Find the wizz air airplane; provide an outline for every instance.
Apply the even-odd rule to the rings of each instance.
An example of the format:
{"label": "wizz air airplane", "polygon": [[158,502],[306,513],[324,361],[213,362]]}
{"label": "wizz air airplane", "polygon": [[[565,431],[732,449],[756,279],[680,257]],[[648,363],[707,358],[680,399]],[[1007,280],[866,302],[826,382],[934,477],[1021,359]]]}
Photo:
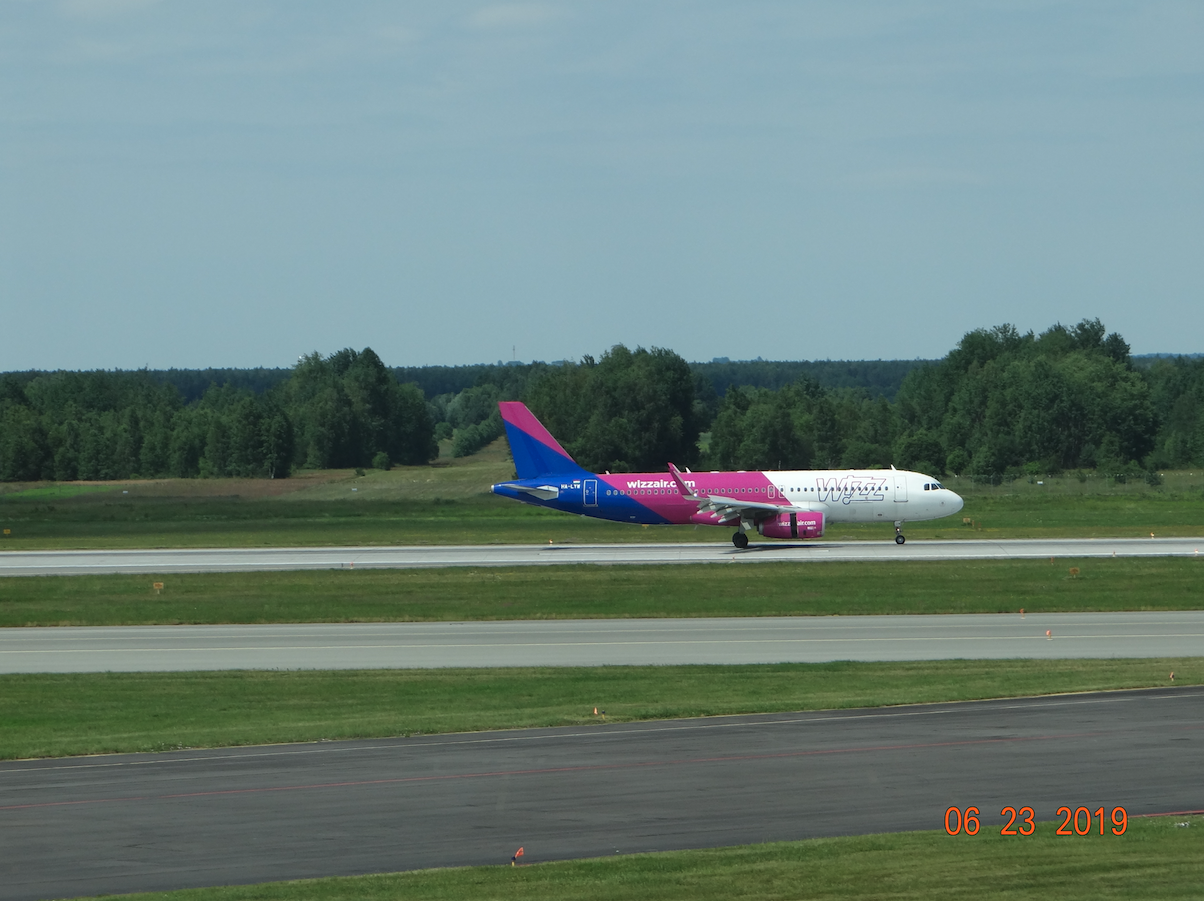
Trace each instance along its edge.
{"label": "wizz air airplane", "polygon": [[807,539],[822,537],[826,524],[848,522],[894,522],[896,544],[904,544],[903,522],[938,519],[962,510],[963,498],[922,473],[894,470],[869,470],[682,472],[670,462],[665,473],[592,473],[579,466],[522,402],[503,402],[499,405],[518,479],[493,485],[493,493],[535,505],[613,521],[646,524],[693,524],[737,528],[731,540],[738,549],[748,547],[749,533],[755,531],[766,538]]}

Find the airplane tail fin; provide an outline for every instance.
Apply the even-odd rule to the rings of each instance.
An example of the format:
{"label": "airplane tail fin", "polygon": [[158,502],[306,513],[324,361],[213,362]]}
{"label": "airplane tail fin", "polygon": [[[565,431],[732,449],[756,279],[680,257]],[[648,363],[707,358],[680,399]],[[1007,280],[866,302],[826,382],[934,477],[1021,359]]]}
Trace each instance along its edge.
{"label": "airplane tail fin", "polygon": [[518,479],[532,479],[548,474],[580,474],[586,472],[571,457],[522,402],[499,402],[499,409],[505,428]]}

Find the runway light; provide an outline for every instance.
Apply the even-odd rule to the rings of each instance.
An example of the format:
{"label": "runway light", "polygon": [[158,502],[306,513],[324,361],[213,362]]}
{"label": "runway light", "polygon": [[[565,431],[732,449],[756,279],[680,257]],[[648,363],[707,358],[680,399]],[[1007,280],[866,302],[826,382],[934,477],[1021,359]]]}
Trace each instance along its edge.
{"label": "runway light", "polygon": [[1052,636],[1051,634],[1051,630],[1047,629],[1046,636],[1047,636],[1047,640],[1051,640]]}

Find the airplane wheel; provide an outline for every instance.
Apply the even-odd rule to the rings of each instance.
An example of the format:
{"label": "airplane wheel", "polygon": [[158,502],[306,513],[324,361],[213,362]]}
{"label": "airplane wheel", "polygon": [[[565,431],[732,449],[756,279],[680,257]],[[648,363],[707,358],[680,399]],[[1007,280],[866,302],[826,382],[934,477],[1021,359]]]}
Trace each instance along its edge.
{"label": "airplane wheel", "polygon": [[895,540],[896,544],[901,545],[905,544],[905,537],[901,534],[897,534]]}
{"label": "airplane wheel", "polygon": [[741,549],[747,548],[749,542],[747,534],[742,531],[738,531],[733,535],[732,540],[735,547]]}

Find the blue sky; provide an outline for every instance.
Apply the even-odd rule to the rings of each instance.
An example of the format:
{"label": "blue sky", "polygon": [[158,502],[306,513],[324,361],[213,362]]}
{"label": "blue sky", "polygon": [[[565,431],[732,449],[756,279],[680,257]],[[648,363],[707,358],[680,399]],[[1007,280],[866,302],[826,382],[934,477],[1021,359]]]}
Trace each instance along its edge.
{"label": "blue sky", "polygon": [[1196,2],[802,3],[346,3],[113,0],[0,0],[0,369],[291,365],[301,353],[371,345],[389,365],[574,358],[618,344],[671,347],[687,358],[906,358],[942,356],[969,329],[1011,321],[1025,331],[1097,316],[1141,352],[1204,351],[1204,4]]}

